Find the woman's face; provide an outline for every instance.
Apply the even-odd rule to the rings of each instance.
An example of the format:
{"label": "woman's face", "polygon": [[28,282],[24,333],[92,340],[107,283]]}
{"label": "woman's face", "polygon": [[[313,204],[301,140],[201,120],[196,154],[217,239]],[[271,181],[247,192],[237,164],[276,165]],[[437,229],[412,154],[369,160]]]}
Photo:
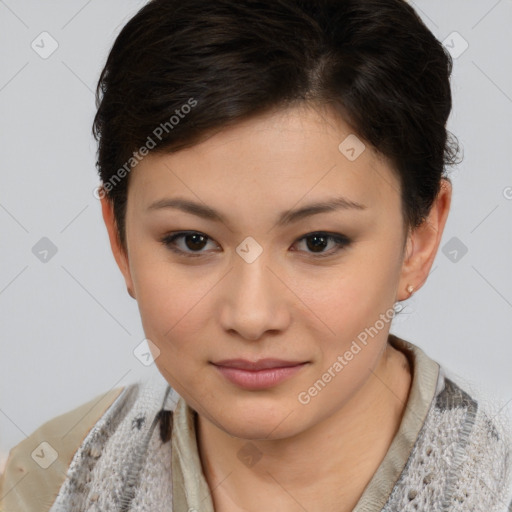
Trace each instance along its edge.
{"label": "woman's face", "polygon": [[[194,147],[170,155],[148,155],[131,171],[126,218],[128,261],[125,276],[137,299],[146,336],[157,348],[152,351],[160,372],[192,408],[225,432],[246,439],[274,439],[288,437],[308,429],[339,410],[369,379],[385,349],[401,273],[404,239],[399,183],[388,165],[352,135],[348,126],[331,114],[304,108],[296,108],[251,119],[221,132]],[[240,385],[228,379],[214,363],[227,359],[261,360],[267,357],[302,363],[287,379],[268,386]],[[198,206],[186,209],[168,206],[178,198]],[[183,231],[196,232],[199,236],[181,236],[172,241],[170,235]],[[339,204],[331,208],[308,209],[312,204]]]}

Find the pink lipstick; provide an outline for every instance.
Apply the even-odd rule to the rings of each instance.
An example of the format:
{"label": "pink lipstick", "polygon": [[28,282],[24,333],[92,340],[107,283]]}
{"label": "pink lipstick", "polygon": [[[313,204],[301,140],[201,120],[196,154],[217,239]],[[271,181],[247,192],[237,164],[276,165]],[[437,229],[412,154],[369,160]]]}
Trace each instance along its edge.
{"label": "pink lipstick", "polygon": [[279,359],[263,359],[253,362],[241,359],[231,359],[229,360],[224,360],[213,363],[220,373],[231,382],[245,389],[253,390],[270,388],[286,380],[295,374],[308,363],[297,361],[287,361]]}

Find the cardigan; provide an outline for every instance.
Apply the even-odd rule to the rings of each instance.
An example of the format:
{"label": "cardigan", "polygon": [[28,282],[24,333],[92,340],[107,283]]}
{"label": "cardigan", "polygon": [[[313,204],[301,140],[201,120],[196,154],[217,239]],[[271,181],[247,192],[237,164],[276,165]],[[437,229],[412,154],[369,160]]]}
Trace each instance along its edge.
{"label": "cardigan", "polygon": [[[201,466],[196,437],[195,422],[196,413],[159,373],[151,378],[109,391],[82,405],[43,424],[27,438],[10,450],[4,473],[0,479],[0,511],[5,512],[150,512],[214,512],[210,490]],[[390,333],[388,342],[408,356],[412,371],[411,389],[400,425],[384,458],[363,492],[353,512],[386,512],[433,511],[512,512],[512,430],[509,421],[491,409],[491,401],[478,397],[435,361],[415,345]]]}

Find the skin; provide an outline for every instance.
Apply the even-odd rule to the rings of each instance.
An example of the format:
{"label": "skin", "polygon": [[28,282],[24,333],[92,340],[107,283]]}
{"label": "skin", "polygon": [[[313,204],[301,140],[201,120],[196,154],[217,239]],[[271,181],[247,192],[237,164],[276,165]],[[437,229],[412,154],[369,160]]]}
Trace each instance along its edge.
{"label": "skin", "polygon": [[[331,112],[303,105],[254,117],[219,132],[191,148],[171,154],[149,154],[131,171],[126,218],[127,254],[120,246],[110,202],[102,198],[102,211],[114,255],[131,295],[137,300],[145,334],[159,349],[153,352],[158,370],[198,414],[196,435],[200,457],[216,511],[281,511],[352,510],[384,457],[399,426],[411,386],[411,367],[405,355],[388,345],[389,321],[308,404],[299,403],[298,395],[307,390],[350,348],[352,341],[398,301],[408,298],[407,285],[413,285],[416,291],[424,284],[435,257],[450,207],[452,185],[446,179],[427,220],[416,230],[404,230],[398,181],[389,163],[369,146],[352,162],[337,147],[352,132],[349,126]],[[244,390],[229,382],[210,362],[237,357],[253,360],[269,357],[310,362],[291,378],[267,390]],[[276,225],[279,212],[341,195],[368,207],[319,213],[284,227]],[[153,201],[179,196],[205,204],[221,212],[226,222],[215,222],[172,208],[147,211]],[[166,234],[185,230],[197,231],[209,237],[205,240],[177,239],[174,246],[189,254],[196,252],[200,257],[178,256],[160,241]],[[345,235],[353,241],[337,251],[333,240],[316,252],[313,241],[301,237],[319,231]],[[250,264],[235,251],[249,235],[264,251]],[[255,465],[245,464],[238,456],[242,448],[262,455]],[[322,252],[331,254],[323,259],[314,255]]]}

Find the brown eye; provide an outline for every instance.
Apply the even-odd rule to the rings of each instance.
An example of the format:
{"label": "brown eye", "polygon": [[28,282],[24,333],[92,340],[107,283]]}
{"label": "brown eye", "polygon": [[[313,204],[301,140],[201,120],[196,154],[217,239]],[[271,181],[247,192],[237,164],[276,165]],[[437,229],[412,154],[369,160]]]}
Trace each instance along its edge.
{"label": "brown eye", "polygon": [[184,236],[185,245],[190,249],[194,251],[199,250],[203,248],[205,244],[206,238],[204,235],[198,234],[190,234]]}
{"label": "brown eye", "polygon": [[[164,245],[173,251],[186,256],[194,257],[203,255],[205,251],[202,251],[209,239],[208,235],[198,232],[179,232],[172,234],[166,235],[161,241]],[[176,240],[180,240],[183,239],[184,244],[182,244],[181,248],[177,248]]]}
{"label": "brown eye", "polygon": [[[323,232],[314,232],[303,236],[298,242],[306,241],[307,252],[311,252],[316,257],[320,257],[329,256],[337,252],[347,246],[351,243],[350,239],[342,235],[336,234],[331,234]],[[323,250],[329,245],[329,242],[333,242],[333,250],[327,251]]]}

